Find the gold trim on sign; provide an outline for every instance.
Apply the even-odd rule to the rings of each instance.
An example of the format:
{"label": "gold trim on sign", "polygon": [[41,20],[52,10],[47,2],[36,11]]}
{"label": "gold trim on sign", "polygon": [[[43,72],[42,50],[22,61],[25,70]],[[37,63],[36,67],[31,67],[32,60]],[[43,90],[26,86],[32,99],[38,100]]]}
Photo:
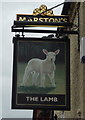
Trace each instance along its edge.
{"label": "gold trim on sign", "polygon": [[[15,14],[18,15],[32,15],[34,14]],[[68,16],[69,18],[69,15],[53,15],[56,16]],[[37,15],[34,15],[35,16],[37,17]],[[46,15],[45,17],[47,17]],[[50,17],[51,17],[51,16],[50,15]],[[53,17],[53,16],[52,15],[52,17]]]}

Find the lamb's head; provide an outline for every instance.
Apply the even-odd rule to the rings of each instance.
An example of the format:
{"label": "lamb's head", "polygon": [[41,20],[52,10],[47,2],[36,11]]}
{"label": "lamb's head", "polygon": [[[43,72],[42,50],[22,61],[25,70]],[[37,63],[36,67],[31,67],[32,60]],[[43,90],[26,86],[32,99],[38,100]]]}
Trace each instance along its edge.
{"label": "lamb's head", "polygon": [[50,61],[53,61],[54,63],[56,55],[58,55],[60,51],[59,49],[54,52],[49,52],[45,49],[43,49],[44,54],[46,55],[46,59]]}

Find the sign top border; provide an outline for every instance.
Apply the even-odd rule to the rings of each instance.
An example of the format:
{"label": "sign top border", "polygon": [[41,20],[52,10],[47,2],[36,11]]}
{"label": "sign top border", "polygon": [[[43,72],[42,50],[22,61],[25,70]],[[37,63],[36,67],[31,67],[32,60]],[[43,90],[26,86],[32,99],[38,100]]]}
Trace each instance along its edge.
{"label": "sign top border", "polygon": [[46,15],[45,16],[39,15],[28,14],[16,14],[16,18],[17,16],[18,15],[31,15],[36,17],[40,16],[45,17],[51,17],[56,16],[54,17],[59,16],[65,16],[69,17],[69,15],[54,15],[52,16],[48,15],[50,16]]}

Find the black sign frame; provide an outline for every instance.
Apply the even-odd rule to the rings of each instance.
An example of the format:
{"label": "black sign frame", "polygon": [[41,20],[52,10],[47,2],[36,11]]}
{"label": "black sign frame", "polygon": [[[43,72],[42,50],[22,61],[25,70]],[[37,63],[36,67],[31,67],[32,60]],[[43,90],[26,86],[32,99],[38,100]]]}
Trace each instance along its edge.
{"label": "black sign frame", "polygon": [[[70,110],[70,40],[67,38],[63,38],[59,39],[55,38],[27,38],[19,37],[15,37],[13,38],[14,48],[14,54],[13,59],[14,57],[13,66],[13,75],[12,92],[12,109],[42,109],[59,110]],[[47,44],[52,43],[57,45],[57,43],[64,43],[65,45],[65,55],[66,59],[65,57],[66,62],[65,60],[66,66],[65,65],[66,70],[66,74],[65,72],[66,78],[66,86],[65,91],[66,89],[66,93],[65,95],[59,94],[35,94],[31,93],[33,94],[28,93],[30,94],[24,93],[25,94],[17,93],[17,78],[18,80],[17,73],[17,67],[18,63],[17,62],[19,54],[18,53],[18,44],[19,42],[23,43],[25,42],[27,43],[28,41],[28,44],[33,42],[34,44],[36,41],[37,45],[38,43],[42,43]],[[58,100],[60,102],[57,102],[57,98]],[[49,98],[50,100],[50,101],[48,100]],[[42,99],[42,103],[41,101]]]}

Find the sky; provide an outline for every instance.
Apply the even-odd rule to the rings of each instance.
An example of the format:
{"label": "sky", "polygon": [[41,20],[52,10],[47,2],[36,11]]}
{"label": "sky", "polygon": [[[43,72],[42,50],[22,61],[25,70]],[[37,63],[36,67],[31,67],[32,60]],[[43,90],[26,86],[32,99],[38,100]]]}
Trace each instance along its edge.
{"label": "sky", "polygon": [[[31,3],[30,0],[4,0],[0,2],[0,15],[2,19],[0,19],[0,25],[1,23],[2,27],[0,27],[0,59],[0,66],[2,66],[0,70],[0,96],[2,96],[2,104],[1,103],[1,98],[0,101],[0,106],[2,105],[2,107],[0,107],[0,118],[2,117],[5,118],[31,118],[32,116],[32,110],[15,110],[11,109],[11,104],[12,86],[12,79],[13,61],[13,46],[12,39],[14,35],[15,34],[11,32],[11,27],[13,24],[13,20],[17,19],[16,18],[16,14],[32,14],[32,13],[34,9],[39,7],[42,3],[43,4],[47,5],[48,8],[50,8],[54,6],[63,2],[65,1],[63,0],[36,0],[36,3],[35,0],[31,0]],[[53,11],[55,15],[60,15],[62,10],[63,5],[59,7],[54,9]],[[29,34],[29,36],[42,36],[42,34]],[[1,108],[3,108],[2,111],[2,116],[1,113]],[[48,34],[43,34],[43,36],[47,35]],[[45,27],[44,29],[46,29]],[[1,91],[2,89],[2,93]]]}

